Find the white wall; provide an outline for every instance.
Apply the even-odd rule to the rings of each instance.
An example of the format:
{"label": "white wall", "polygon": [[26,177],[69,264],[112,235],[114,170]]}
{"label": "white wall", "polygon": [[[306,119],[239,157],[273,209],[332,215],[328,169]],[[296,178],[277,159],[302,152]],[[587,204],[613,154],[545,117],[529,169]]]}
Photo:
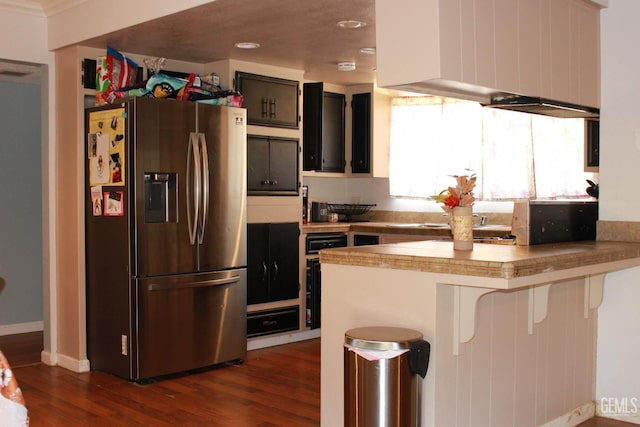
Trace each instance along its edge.
{"label": "white wall", "polygon": [[[389,196],[389,180],[384,178],[344,178],[308,176],[303,178],[303,183],[309,186],[309,196],[312,200],[333,203],[354,203],[357,198],[364,204],[377,204],[374,210],[416,212],[442,212],[441,205],[431,200],[422,200],[399,198],[393,198]],[[513,209],[513,202],[481,202],[474,203],[474,212],[511,213]]]}
{"label": "white wall", "polygon": [[[49,18],[49,48],[53,50],[79,43],[88,39],[171,14],[207,3],[213,0],[164,0],[142,1],[118,0],[86,0],[81,2],[75,2],[74,6],[53,14]],[[69,30],[71,24],[73,31]]]}
{"label": "white wall", "polygon": [[[636,197],[639,185],[636,175],[640,159],[640,78],[640,56],[637,49],[637,43],[640,38],[640,28],[637,21],[640,16],[640,2],[636,0],[611,0],[601,16],[602,100],[601,112],[600,195],[599,215],[601,220],[622,221],[640,221],[640,198]],[[597,399],[618,398],[621,404],[626,397],[628,413],[621,413],[627,420],[640,424],[640,347],[640,341],[637,335],[640,328],[640,269],[633,269],[608,275],[605,280],[604,299],[599,311],[596,393]]]}

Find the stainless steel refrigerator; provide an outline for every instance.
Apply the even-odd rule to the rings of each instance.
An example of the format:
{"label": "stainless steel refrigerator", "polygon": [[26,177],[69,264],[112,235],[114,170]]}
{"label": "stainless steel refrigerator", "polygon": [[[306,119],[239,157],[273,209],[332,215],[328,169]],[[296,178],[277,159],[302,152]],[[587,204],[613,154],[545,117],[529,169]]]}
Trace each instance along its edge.
{"label": "stainless steel refrigerator", "polygon": [[87,347],[91,368],[136,381],[192,370],[242,359],[246,351],[246,110],[191,102],[148,98],[133,98],[107,107],[89,108],[86,112],[86,235]]}

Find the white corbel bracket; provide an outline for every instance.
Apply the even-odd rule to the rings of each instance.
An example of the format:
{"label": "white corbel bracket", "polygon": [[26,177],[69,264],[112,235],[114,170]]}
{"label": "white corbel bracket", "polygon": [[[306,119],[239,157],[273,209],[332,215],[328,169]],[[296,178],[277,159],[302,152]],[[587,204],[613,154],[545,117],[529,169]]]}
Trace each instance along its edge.
{"label": "white corbel bracket", "polygon": [[[548,311],[549,292],[551,284],[535,286],[529,288],[529,302],[528,325],[528,333],[533,335],[533,325],[541,322],[546,318]],[[585,276],[584,281],[584,317],[586,320],[589,316],[590,310],[598,308],[602,301],[603,295],[603,285],[605,273],[595,275]]]}
{"label": "white corbel bracket", "polygon": [[[453,355],[460,355],[460,344],[468,342],[472,339],[475,333],[477,304],[481,296],[497,290],[493,288],[486,288],[451,285],[453,289],[454,306],[453,315]],[[548,311],[549,293],[552,283],[529,287],[528,334],[533,334],[534,325],[540,323],[547,317]],[[598,308],[602,301],[603,295],[603,285],[605,273],[584,277],[584,318],[588,319],[590,310]]]}
{"label": "white corbel bracket", "polygon": [[528,310],[528,334],[532,336],[534,324],[537,324],[543,321],[546,317],[548,313],[548,309],[549,291],[552,283],[529,287]]}
{"label": "white corbel bracket", "polygon": [[602,302],[603,296],[603,286],[605,274],[601,274],[586,276],[584,284],[585,288],[584,293],[584,318],[588,320],[589,316],[590,310],[598,308]]}
{"label": "white corbel bracket", "polygon": [[463,286],[453,285],[454,295],[453,343],[453,355],[460,355],[460,344],[470,341],[473,337],[475,333],[476,315],[477,303],[481,296],[496,290],[491,288],[467,287]]}

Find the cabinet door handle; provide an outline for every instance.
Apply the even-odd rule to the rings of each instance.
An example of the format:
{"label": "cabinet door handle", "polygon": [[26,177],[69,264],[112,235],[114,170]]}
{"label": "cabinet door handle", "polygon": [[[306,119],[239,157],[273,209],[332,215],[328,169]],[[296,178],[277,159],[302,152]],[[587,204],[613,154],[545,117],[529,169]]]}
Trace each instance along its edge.
{"label": "cabinet door handle", "polygon": [[263,263],[263,274],[262,281],[265,282],[266,282],[267,276],[267,270],[268,272],[267,266],[265,261],[263,259],[262,265]]}
{"label": "cabinet door handle", "polygon": [[267,180],[265,180],[261,182],[263,185],[270,185],[271,183],[271,181]]}
{"label": "cabinet door handle", "polygon": [[278,279],[277,278],[279,270],[278,266],[277,261],[275,261],[273,262],[274,268],[274,275],[273,279],[274,281]]}
{"label": "cabinet door handle", "polygon": [[262,115],[263,117],[267,117],[268,113],[268,99],[264,98],[262,100]]}
{"label": "cabinet door handle", "polygon": [[269,107],[270,112],[270,116],[271,118],[275,118],[277,114],[276,101],[275,99],[271,99],[270,102],[270,109]]}
{"label": "cabinet door handle", "polygon": [[276,180],[272,181],[271,180],[271,185],[277,185],[278,183],[278,181]]}

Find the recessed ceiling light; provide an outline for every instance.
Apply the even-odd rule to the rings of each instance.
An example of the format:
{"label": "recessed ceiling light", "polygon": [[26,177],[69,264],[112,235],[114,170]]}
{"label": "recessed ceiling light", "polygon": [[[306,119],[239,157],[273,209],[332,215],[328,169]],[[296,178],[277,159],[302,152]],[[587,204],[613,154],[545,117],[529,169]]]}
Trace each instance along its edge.
{"label": "recessed ceiling light", "polygon": [[343,21],[339,21],[337,24],[338,27],[342,29],[354,29],[361,28],[367,25],[367,23],[363,21],[355,20],[345,20]]}
{"label": "recessed ceiling light", "polygon": [[260,47],[260,44],[252,42],[239,42],[234,45],[236,48],[245,49],[255,49]]}
{"label": "recessed ceiling light", "polygon": [[360,52],[364,54],[367,54],[372,55],[376,53],[376,48],[374,47],[366,47],[361,49],[360,48]]}
{"label": "recessed ceiling light", "polygon": [[356,65],[355,62],[340,62],[337,64],[339,72],[340,71],[352,71],[356,69]]}

